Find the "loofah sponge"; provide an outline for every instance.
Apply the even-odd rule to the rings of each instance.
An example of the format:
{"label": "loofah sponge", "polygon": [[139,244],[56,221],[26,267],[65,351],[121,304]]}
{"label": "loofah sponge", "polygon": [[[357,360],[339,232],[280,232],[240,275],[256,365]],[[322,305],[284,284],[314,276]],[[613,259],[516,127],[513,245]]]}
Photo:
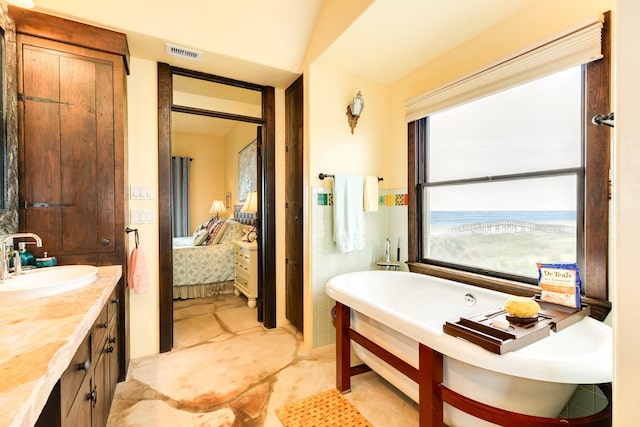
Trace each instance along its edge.
{"label": "loofah sponge", "polygon": [[535,301],[530,298],[524,297],[519,297],[515,296],[510,298],[505,302],[503,307],[506,312],[511,316],[521,318],[529,318],[535,316],[539,312],[540,308],[539,304]]}

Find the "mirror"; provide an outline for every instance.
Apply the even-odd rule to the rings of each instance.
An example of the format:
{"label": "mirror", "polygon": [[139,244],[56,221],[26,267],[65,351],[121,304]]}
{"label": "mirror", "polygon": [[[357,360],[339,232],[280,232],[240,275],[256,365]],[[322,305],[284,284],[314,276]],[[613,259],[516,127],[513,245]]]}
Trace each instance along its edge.
{"label": "mirror", "polygon": [[2,98],[0,105],[0,234],[14,233],[18,231],[18,146],[17,123],[17,60],[15,24],[8,14],[6,3],[3,2],[0,9],[0,94]]}

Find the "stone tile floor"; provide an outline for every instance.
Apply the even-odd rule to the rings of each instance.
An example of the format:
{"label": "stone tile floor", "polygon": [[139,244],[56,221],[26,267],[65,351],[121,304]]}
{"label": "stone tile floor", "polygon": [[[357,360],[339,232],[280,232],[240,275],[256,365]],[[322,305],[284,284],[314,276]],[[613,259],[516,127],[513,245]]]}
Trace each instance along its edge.
{"label": "stone tile floor", "polygon": [[[244,297],[231,294],[223,294],[217,296],[192,300],[174,301],[174,348],[172,352],[131,360],[127,381],[118,384],[109,417],[108,427],[136,426],[211,427],[233,426],[238,427],[282,427],[274,411],[286,404],[335,387],[335,345],[310,350],[304,346],[302,335],[291,326],[265,330],[256,320],[256,309],[248,308]],[[374,426],[387,427],[406,427],[418,425],[417,405],[374,373],[370,372],[352,378],[352,391],[345,395]]]}

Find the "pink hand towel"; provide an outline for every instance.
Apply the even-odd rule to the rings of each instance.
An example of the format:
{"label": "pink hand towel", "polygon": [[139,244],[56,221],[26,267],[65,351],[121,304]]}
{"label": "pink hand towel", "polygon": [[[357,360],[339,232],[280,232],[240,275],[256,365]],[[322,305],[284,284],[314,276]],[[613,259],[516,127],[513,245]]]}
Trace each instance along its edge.
{"label": "pink hand towel", "polygon": [[137,294],[142,293],[147,291],[149,287],[149,278],[144,253],[141,247],[137,247],[132,250],[130,255],[128,275],[128,287],[132,289]]}

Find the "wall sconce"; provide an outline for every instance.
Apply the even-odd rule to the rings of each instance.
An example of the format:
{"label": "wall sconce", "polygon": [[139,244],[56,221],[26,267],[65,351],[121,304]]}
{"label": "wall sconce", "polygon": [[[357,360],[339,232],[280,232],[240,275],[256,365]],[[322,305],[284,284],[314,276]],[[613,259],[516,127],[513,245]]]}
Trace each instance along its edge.
{"label": "wall sconce", "polygon": [[358,91],[357,94],[351,101],[347,107],[347,111],[346,113],[351,131],[352,135],[354,133],[354,129],[364,107],[364,101],[362,97],[361,91]]}
{"label": "wall sconce", "polygon": [[221,200],[213,200],[209,213],[215,213],[215,216],[216,220],[219,219],[219,213],[222,212],[226,212],[226,208]]}

